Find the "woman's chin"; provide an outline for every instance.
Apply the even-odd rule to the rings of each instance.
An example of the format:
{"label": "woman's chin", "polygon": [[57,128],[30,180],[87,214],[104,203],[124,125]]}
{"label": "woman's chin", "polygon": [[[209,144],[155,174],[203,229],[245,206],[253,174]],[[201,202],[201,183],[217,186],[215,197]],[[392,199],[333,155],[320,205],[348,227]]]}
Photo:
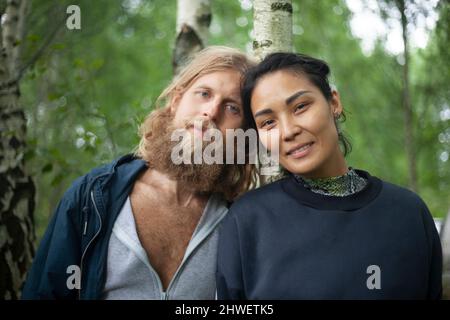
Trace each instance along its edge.
{"label": "woman's chin", "polygon": [[[317,165],[316,165],[310,161],[302,161],[297,160],[293,161],[280,161],[280,163],[284,169],[291,173],[296,175],[307,176],[314,172],[317,167]],[[307,159],[302,159],[305,160]],[[301,162],[303,163],[298,163]]]}

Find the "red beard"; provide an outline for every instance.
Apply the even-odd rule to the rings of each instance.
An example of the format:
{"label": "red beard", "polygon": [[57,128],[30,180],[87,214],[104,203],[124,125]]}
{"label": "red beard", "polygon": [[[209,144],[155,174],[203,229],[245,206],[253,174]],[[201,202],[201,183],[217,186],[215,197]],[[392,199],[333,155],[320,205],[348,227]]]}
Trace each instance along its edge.
{"label": "red beard", "polygon": [[[190,164],[181,163],[176,165],[172,160],[171,156],[173,148],[181,142],[177,141],[171,141],[171,134],[177,129],[186,129],[193,125],[193,120],[185,121],[185,128],[178,128],[173,125],[173,116],[168,109],[154,110],[152,130],[146,137],[146,159],[149,167],[165,173],[171,178],[186,186],[185,187],[199,193],[210,193],[223,188],[218,188],[221,178],[226,176],[231,167],[223,164],[207,164],[203,162],[200,164],[193,164],[193,157],[194,151],[191,147],[191,160]],[[203,123],[204,127],[209,128],[214,127],[211,123]],[[202,155],[206,145],[202,141]]]}

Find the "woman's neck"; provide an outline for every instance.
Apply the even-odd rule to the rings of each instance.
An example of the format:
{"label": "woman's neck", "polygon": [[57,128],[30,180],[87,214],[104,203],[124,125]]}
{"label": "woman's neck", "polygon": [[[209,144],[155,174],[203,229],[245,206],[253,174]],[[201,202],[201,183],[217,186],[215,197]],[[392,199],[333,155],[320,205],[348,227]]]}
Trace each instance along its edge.
{"label": "woman's neck", "polygon": [[349,170],[349,169],[344,156],[337,145],[336,148],[330,157],[318,167],[313,171],[302,173],[301,176],[308,179],[317,179],[337,177],[345,175]]}
{"label": "woman's neck", "polygon": [[357,174],[355,170],[351,168],[348,168],[346,173],[342,175],[322,178],[308,178],[303,176],[295,175],[296,180],[300,183],[306,188],[312,191],[312,192],[329,196],[335,196],[342,197],[350,195],[358,192],[362,190],[367,184],[367,180]]}

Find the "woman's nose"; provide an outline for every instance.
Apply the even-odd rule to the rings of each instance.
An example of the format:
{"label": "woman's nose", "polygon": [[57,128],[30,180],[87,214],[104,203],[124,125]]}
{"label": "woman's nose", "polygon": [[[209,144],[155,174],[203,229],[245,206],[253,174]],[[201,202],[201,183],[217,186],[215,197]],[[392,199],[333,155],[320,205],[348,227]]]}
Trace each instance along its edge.
{"label": "woman's nose", "polygon": [[283,121],[281,121],[280,126],[281,131],[282,139],[288,141],[293,140],[302,130],[300,126],[287,119]]}

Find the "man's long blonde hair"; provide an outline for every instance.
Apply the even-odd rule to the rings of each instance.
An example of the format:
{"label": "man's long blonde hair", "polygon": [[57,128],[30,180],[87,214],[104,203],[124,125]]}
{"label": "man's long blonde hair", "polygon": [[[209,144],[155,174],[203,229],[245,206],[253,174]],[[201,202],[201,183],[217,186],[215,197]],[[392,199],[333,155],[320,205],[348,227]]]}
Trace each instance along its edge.
{"label": "man's long blonde hair", "polygon": [[[180,96],[201,76],[215,72],[227,70],[236,70],[243,76],[248,69],[256,64],[253,60],[249,59],[245,54],[236,49],[223,46],[210,46],[199,52],[181,71],[162,92],[156,101],[156,110],[153,110],[146,118],[138,130],[141,138],[135,154],[138,157],[148,161],[149,157],[148,154],[152,151],[147,140],[152,134],[155,122],[161,118],[166,116],[175,97]],[[248,148],[246,148],[246,164],[233,164],[236,170],[229,170],[231,173],[220,182],[222,188],[219,188],[227,200],[231,201],[254,186],[256,181],[257,173],[255,165],[249,164],[248,153]],[[243,127],[244,131],[250,127],[245,121]]]}

